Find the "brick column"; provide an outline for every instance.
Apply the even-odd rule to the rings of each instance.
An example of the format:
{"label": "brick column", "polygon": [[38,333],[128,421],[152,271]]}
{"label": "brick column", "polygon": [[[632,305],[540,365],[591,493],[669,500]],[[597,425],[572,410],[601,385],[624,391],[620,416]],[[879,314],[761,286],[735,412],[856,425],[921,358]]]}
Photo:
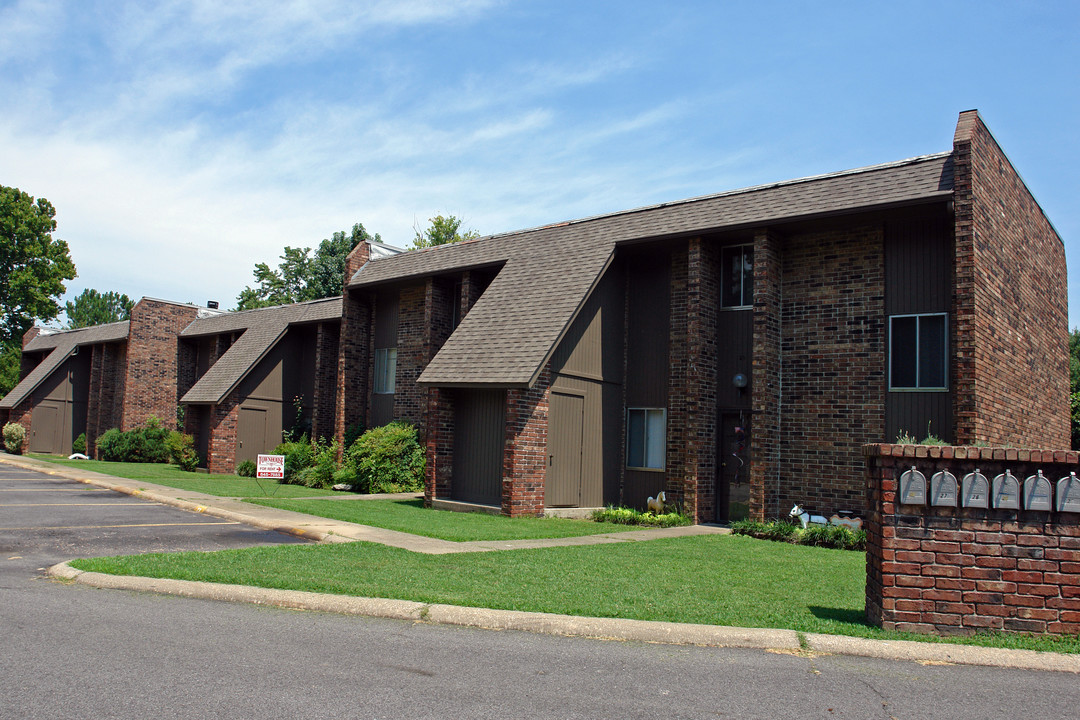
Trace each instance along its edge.
{"label": "brick column", "polygon": [[780,472],[781,388],[782,375],[781,354],[781,328],[782,240],[768,228],[756,231],[754,239],[754,297],[753,320],[752,403],[754,423],[751,440],[750,497],[750,517],[760,520],[780,512],[776,504],[777,485]]}
{"label": "brick column", "polygon": [[688,305],[688,250],[686,245],[671,249],[669,323],[669,360],[665,476],[664,488],[668,502],[680,503],[687,507],[687,511],[696,514],[696,498],[692,489],[687,497],[688,449],[690,426],[689,388]]}
{"label": "brick column", "polygon": [[318,323],[316,335],[312,420],[312,437],[327,438],[335,436],[339,327],[339,323]]}
{"label": "brick column", "polygon": [[430,388],[428,392],[426,452],[425,489],[425,505],[430,506],[434,499],[450,499],[453,466],[454,422],[453,392],[438,388]]}
{"label": "brick column", "polygon": [[371,367],[370,360],[372,349],[372,302],[367,296],[347,291],[342,300],[342,315],[338,348],[337,387],[335,406],[335,437],[343,444],[346,429],[357,424],[366,425],[368,415]]}
{"label": "brick column", "polygon": [[502,513],[513,517],[543,515],[545,507],[544,495],[547,451],[547,427],[551,374],[549,365],[542,372],[535,386],[528,389],[507,390],[506,423],[502,493]]}

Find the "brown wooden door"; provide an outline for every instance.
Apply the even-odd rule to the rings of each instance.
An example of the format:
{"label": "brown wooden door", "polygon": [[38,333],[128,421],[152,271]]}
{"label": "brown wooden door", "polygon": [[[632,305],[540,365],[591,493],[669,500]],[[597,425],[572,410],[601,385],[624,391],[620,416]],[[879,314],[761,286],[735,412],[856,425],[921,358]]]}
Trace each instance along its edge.
{"label": "brown wooden door", "polygon": [[581,505],[582,485],[582,450],[584,399],[582,395],[552,392],[550,397],[548,437],[548,463],[545,487],[545,505],[552,507],[576,507]]}
{"label": "brown wooden door", "polygon": [[54,403],[42,401],[33,410],[31,424],[31,435],[29,444],[30,452],[58,454],[64,453],[61,440],[63,427],[61,407]]}
{"label": "brown wooden door", "polygon": [[268,415],[267,410],[261,408],[243,407],[239,411],[237,434],[238,444],[236,454],[236,462],[238,463],[248,460],[256,461],[258,453],[267,453],[271,448],[266,448]]}

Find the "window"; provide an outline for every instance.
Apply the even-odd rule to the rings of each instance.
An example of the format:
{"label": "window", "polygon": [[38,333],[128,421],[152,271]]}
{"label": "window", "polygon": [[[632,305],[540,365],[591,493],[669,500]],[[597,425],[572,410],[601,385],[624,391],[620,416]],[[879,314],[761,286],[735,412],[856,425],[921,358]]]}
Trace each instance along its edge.
{"label": "window", "polygon": [[395,393],[396,358],[397,352],[396,348],[375,349],[374,388],[374,393],[381,394],[391,394]]}
{"label": "window", "polygon": [[948,386],[947,377],[947,314],[903,315],[890,317],[889,385],[891,390],[946,390]]}
{"label": "window", "polygon": [[628,408],[627,413],[627,435],[626,439],[627,451],[626,464],[628,468],[651,469],[665,469],[666,428],[666,410],[650,408]]}
{"label": "window", "polygon": [[727,308],[748,307],[753,305],[753,245],[723,247],[722,254],[721,306]]}

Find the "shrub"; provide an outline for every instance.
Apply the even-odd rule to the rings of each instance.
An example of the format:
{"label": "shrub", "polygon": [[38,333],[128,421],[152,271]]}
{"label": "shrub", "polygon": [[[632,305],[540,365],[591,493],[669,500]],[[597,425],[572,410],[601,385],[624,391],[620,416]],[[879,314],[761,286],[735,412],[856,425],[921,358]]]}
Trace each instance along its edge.
{"label": "shrub", "polygon": [[77,437],[76,437],[72,444],[72,452],[75,453],[86,454],[86,433],[82,433]]}
{"label": "shrub", "polygon": [[311,443],[305,437],[297,441],[282,442],[271,453],[285,456],[284,467],[284,478],[281,482],[295,484],[300,483],[299,473],[311,464],[313,455]]}
{"label": "shrub", "polygon": [[848,550],[866,550],[866,532],[862,530],[853,530],[845,526],[831,525],[811,525],[804,529],[792,523],[784,521],[759,522],[751,520],[732,522],[730,526],[733,533],[769,540],[790,542],[796,544],[825,547]]}
{"label": "shrub", "polygon": [[687,526],[693,524],[693,520],[688,516],[677,510],[670,512],[658,514],[651,512],[643,512],[632,508],[607,506],[603,509],[594,511],[592,515],[593,520],[600,522],[607,522],[630,525],[638,525],[652,527],[668,527]]}
{"label": "shrub", "polygon": [[343,476],[350,471],[355,474],[354,486],[361,492],[376,493],[399,492],[416,492],[422,489],[426,462],[425,454],[418,441],[415,428],[407,423],[396,421],[367,431],[348,448],[343,459]]}
{"label": "shrub", "polygon": [[21,424],[13,422],[9,422],[4,425],[2,430],[4,446],[7,452],[15,454],[21,453],[23,444],[26,436],[26,430]]}
{"label": "shrub", "polygon": [[171,459],[166,442],[169,433],[156,418],[150,416],[144,426],[127,431],[121,431],[115,428],[110,429],[97,438],[96,442],[98,455],[103,461],[166,463]]}
{"label": "shrub", "polygon": [[244,460],[236,466],[236,475],[243,477],[255,477],[257,473],[257,466],[255,462],[251,460]]}
{"label": "shrub", "polygon": [[167,433],[165,444],[171,461],[184,471],[193,472],[198,465],[198,456],[194,448],[194,440],[193,436],[174,430]]}

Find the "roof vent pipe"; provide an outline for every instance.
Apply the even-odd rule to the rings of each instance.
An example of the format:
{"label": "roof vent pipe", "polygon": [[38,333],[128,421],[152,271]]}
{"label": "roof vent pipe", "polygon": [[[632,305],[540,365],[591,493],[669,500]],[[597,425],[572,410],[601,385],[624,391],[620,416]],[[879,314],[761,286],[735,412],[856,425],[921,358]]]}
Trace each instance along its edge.
{"label": "roof vent pipe", "polygon": [[207,301],[207,308],[210,309],[215,309],[215,310],[219,308],[219,302],[217,301],[209,300],[211,301]]}

